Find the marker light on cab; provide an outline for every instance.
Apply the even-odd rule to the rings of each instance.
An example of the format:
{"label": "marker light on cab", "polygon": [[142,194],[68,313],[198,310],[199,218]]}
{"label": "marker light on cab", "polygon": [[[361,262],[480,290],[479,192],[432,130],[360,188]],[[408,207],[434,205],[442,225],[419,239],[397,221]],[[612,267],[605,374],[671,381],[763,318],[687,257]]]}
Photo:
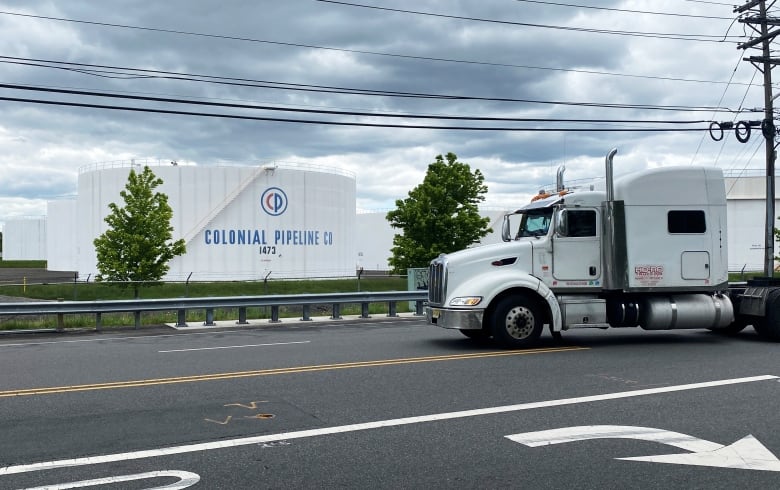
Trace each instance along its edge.
{"label": "marker light on cab", "polygon": [[453,298],[450,302],[450,306],[476,306],[484,299],[480,296],[467,296],[465,297],[459,297]]}

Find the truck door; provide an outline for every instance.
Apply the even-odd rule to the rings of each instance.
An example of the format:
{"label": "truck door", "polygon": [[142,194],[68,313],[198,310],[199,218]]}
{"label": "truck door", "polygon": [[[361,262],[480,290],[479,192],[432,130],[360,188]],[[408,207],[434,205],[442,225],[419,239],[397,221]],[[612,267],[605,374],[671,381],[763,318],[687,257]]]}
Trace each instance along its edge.
{"label": "truck door", "polygon": [[553,278],[562,281],[588,281],[582,286],[593,286],[599,284],[592,281],[599,281],[601,277],[601,255],[599,214],[596,209],[588,208],[565,208],[558,212],[555,233],[553,237]]}

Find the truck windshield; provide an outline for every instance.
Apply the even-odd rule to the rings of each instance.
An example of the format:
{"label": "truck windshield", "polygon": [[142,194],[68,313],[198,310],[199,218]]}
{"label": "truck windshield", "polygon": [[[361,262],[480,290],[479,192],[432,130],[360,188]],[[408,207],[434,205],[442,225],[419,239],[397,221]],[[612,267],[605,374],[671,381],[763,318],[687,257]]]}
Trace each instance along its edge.
{"label": "truck windshield", "polygon": [[518,239],[524,237],[537,237],[546,235],[549,229],[550,224],[553,212],[553,208],[546,208],[544,209],[534,210],[523,213],[519,228],[515,238]]}

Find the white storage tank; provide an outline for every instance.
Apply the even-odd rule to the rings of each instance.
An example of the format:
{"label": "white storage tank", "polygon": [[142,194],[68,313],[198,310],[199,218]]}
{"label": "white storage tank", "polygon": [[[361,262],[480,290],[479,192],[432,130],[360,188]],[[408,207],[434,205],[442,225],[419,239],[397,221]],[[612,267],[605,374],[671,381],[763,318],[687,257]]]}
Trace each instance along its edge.
{"label": "white storage tank", "polygon": [[109,202],[124,206],[120,193],[125,187],[131,167],[139,174],[147,164],[164,183],[157,190],[167,195],[173,214],[174,239],[185,238],[187,253],[172,260],[166,280],[183,280],[189,278],[199,281],[246,280],[269,278],[338,277],[355,275],[356,251],[354,243],[356,220],[356,188],[354,175],[337,169],[302,165],[230,166],[196,166],[134,160],[136,161],[93,165],[80,169],[73,225],[76,229],[74,267],[82,278],[98,274],[93,240],[108,229],[104,219],[109,212]]}
{"label": "white storage tank", "polygon": [[46,217],[42,216],[31,216],[11,219],[6,221],[3,231],[3,250],[2,259],[7,260],[44,260],[47,258],[46,251]]}
{"label": "white storage tank", "polygon": [[47,202],[47,238],[44,243],[46,249],[47,269],[55,271],[77,271],[75,259],[77,247],[77,228],[75,219],[77,202],[75,198]]}

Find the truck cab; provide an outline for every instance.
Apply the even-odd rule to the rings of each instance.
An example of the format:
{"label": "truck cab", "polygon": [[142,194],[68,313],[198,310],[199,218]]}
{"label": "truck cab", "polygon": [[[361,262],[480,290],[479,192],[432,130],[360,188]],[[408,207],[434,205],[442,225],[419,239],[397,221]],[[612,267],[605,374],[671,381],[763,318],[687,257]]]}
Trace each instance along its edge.
{"label": "truck cab", "polygon": [[[602,213],[601,204],[604,199],[604,193],[591,191],[579,193],[563,193],[535,201],[511,214],[505,215],[502,230],[502,237],[505,242],[528,240],[532,242],[535,253],[533,257],[533,274],[553,290],[592,288],[599,288],[602,274],[601,231]],[[516,233],[512,233],[513,223],[519,221]]]}

